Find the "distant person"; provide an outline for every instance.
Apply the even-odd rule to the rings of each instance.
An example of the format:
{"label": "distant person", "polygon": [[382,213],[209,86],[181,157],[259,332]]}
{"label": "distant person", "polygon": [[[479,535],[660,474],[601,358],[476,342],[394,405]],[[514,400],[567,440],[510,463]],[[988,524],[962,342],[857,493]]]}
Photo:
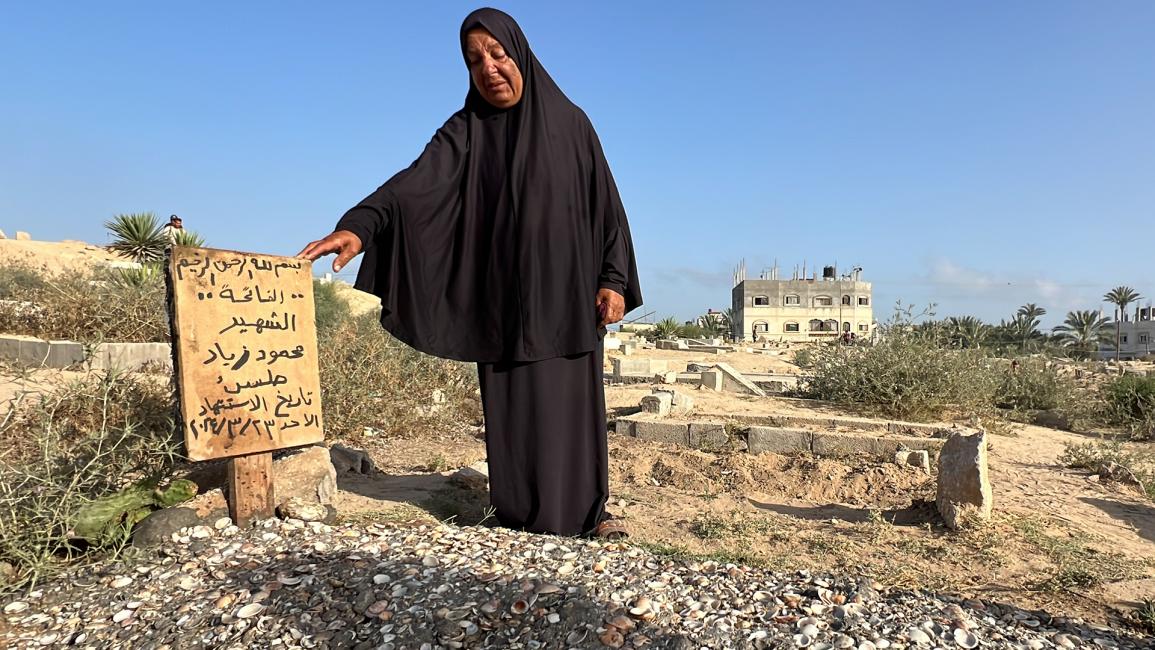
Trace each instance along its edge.
{"label": "distant person", "polygon": [[608,495],[608,463],[601,338],[607,327],[641,304],[634,253],[625,212],[599,140],[586,114],[566,97],[533,53],[521,29],[509,15],[494,9],[479,9],[465,18],[458,36],[471,81],[464,105],[437,131],[418,159],[341,217],[333,233],[306,246],[298,256],[312,260],[336,252],[335,273],[364,251],[355,287],[382,297],[381,325],[399,339],[422,352],[477,363],[485,418],[491,502],[500,525],[534,532],[614,538],[626,535],[625,526],[604,511]]}
{"label": "distant person", "polygon": [[162,230],[164,238],[171,244],[175,243],[178,232],[183,230],[182,219],[175,214],[170,216],[169,222]]}

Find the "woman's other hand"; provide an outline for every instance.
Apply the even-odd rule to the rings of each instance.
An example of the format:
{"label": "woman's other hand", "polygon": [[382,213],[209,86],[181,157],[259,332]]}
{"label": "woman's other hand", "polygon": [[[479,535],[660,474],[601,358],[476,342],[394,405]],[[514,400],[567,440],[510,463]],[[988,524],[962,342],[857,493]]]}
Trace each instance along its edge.
{"label": "woman's other hand", "polygon": [[624,297],[620,294],[610,289],[603,288],[598,291],[595,301],[598,311],[601,316],[601,320],[599,325],[603,327],[621,321],[624,316],[625,306]]}
{"label": "woman's other hand", "polygon": [[346,230],[338,230],[320,240],[310,242],[296,257],[314,261],[326,254],[338,253],[332,267],[334,272],[338,272],[350,261],[362,251],[362,241],[353,233]]}

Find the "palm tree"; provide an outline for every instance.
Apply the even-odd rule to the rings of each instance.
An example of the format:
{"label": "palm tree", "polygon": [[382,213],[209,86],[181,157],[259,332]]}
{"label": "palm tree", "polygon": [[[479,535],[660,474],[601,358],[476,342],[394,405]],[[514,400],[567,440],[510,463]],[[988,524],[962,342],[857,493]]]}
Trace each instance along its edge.
{"label": "palm tree", "polygon": [[1097,347],[1101,343],[1109,340],[1109,335],[1104,328],[1109,321],[1106,317],[1102,317],[1094,310],[1069,311],[1062,325],[1056,326],[1054,330],[1063,345],[1073,348],[1081,353],[1089,355],[1093,347]]}
{"label": "palm tree", "polygon": [[715,338],[720,336],[727,330],[727,325],[718,318],[711,314],[706,314],[698,318],[696,323],[704,335],[710,338]]}
{"label": "palm tree", "polygon": [[1118,286],[1104,295],[1103,299],[1117,307],[1115,315],[1116,333],[1115,349],[1116,361],[1120,361],[1121,349],[1121,321],[1126,317],[1126,309],[1128,305],[1139,300],[1142,296],[1131,288],[1126,286]]}
{"label": "palm tree", "polygon": [[1026,350],[1031,341],[1041,338],[1041,333],[1038,328],[1041,324],[1041,317],[1047,313],[1046,309],[1039,306],[1034,303],[1027,303],[1019,308],[1014,318],[1008,324],[1007,332],[1013,335],[1014,339],[1018,342],[1022,350]]}
{"label": "palm tree", "polygon": [[736,310],[733,307],[723,310],[723,316],[732,340],[739,340],[741,337],[738,331],[741,327]]}
{"label": "palm tree", "polygon": [[947,322],[947,330],[951,343],[961,348],[976,348],[980,347],[989,334],[989,326],[985,324],[978,318],[972,316],[950,317]]}
{"label": "palm tree", "polygon": [[104,224],[113,236],[113,242],[107,247],[111,250],[126,256],[141,264],[163,260],[168,241],[163,234],[161,224],[153,212],[125,214],[118,215]]}
{"label": "palm tree", "polygon": [[683,327],[675,317],[669,316],[655,323],[652,331],[656,339],[667,339],[678,335]]}

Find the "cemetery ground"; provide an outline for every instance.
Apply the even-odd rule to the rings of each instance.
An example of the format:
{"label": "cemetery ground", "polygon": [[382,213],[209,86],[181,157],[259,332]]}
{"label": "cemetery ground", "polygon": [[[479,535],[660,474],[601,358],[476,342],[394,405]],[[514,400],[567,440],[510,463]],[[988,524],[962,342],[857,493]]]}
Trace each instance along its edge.
{"label": "cemetery ground", "polygon": [[[610,432],[610,511],[625,520],[631,534],[627,545],[604,544],[573,561],[595,567],[608,560],[627,579],[635,552],[644,566],[674,566],[707,572],[718,585],[764,570],[779,575],[865,576],[883,593],[925,592],[956,597],[972,612],[1007,606],[1034,613],[1021,619],[1048,628],[1064,619],[1085,622],[1086,640],[1112,627],[1139,636],[1150,632],[1155,616],[1146,600],[1155,598],[1155,506],[1140,487],[1073,466],[1073,449],[1144,456],[1152,443],[1130,439],[1116,448],[1103,443],[1101,427],[1072,427],[1076,431],[959,415],[932,424],[990,429],[988,462],[995,507],[991,522],[959,531],[947,530],[935,509],[936,472],[870,455],[754,454],[718,442],[697,447]],[[388,538],[394,556],[417,557],[461,539],[506,551],[510,567],[541,548],[575,543],[494,532],[483,473],[484,429],[470,368],[400,351],[383,336],[369,337],[373,322],[341,311],[321,347],[327,444],[365,452],[341,452],[327,526],[305,527],[308,559],[280,541],[298,532],[230,532],[220,524],[224,508],[220,463],[189,464],[168,458],[173,476],[193,476],[201,493],[189,503],[214,546],[185,529],[173,537],[218,552],[232,534],[249,549],[268,544],[274,557],[332,565],[334,572],[373,572],[342,539]],[[117,428],[118,411],[130,412],[137,425],[159,427],[171,374],[157,366],[115,376],[79,367],[51,370],[10,363],[0,365],[0,459],[10,463],[28,428],[48,422],[40,405],[54,404],[61,435]],[[707,390],[658,379],[606,386],[610,422],[637,417],[639,402],[656,388],[671,388],[694,399],[686,421],[723,419],[731,435],[758,418],[796,417],[802,430],[879,437],[868,425],[894,419],[818,400]],[[83,601],[87,590],[120,591],[132,564],[153,562],[154,552],[112,548],[83,557],[73,569],[59,561],[68,549],[59,548],[32,590]],[[785,347],[776,354],[738,350],[721,354],[638,348],[630,356],[665,361],[680,370],[693,363],[709,366],[722,361],[742,373],[781,376],[804,374]],[[0,638],[57,643],[76,639],[17,624],[39,612],[25,585],[0,585]],[[613,632],[620,629],[629,644],[642,645],[635,630],[606,623],[591,629],[599,645],[622,646]],[[116,460],[137,469],[170,453],[141,443]],[[527,567],[517,580],[564,582],[567,571]],[[218,600],[205,625],[235,625],[237,613]],[[160,555],[191,564],[186,552],[166,541]],[[659,623],[639,614],[637,625],[652,625],[651,642],[660,640]],[[120,608],[115,625],[130,629],[134,613]],[[784,594],[815,589],[806,576]],[[608,377],[620,352],[609,352],[605,363]],[[607,592],[604,615],[619,601]],[[219,598],[257,590],[235,587]],[[113,599],[133,604],[126,593]]]}

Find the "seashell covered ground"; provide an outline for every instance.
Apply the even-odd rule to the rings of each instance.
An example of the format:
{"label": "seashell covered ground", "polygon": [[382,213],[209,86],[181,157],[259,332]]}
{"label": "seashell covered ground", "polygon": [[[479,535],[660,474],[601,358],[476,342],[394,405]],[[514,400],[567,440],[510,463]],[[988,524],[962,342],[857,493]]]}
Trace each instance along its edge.
{"label": "seashell covered ground", "polygon": [[0,647],[158,648],[596,648],[788,648],[882,650],[908,648],[1146,648],[1155,642],[1126,632],[1000,604],[891,589],[852,575],[784,573],[710,561],[678,560],[627,544],[540,536],[493,528],[439,525],[339,525],[270,520],[243,531],[224,518],[214,525],[181,530],[156,551],[93,568],[78,567],[17,600],[0,600]]}

